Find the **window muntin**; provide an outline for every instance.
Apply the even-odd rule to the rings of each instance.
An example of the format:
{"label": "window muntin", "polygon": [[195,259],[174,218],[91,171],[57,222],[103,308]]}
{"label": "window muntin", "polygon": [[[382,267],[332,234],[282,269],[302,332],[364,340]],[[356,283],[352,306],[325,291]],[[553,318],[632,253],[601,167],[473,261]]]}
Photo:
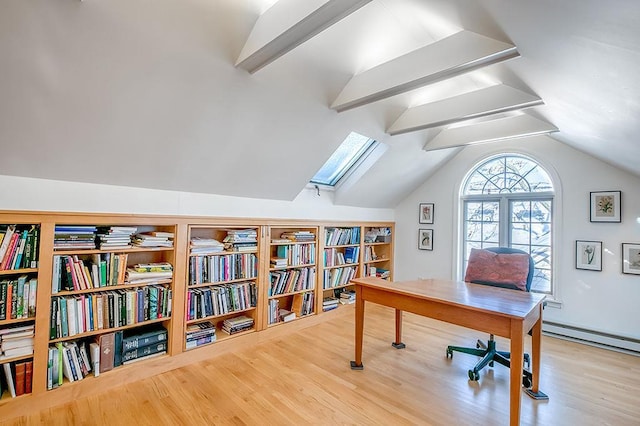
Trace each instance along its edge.
{"label": "window muntin", "polygon": [[352,132],[347,137],[310,181],[311,183],[329,186],[335,186],[345,174],[369,152],[372,150],[377,141],[354,132]]}
{"label": "window muntin", "polygon": [[525,157],[516,155],[504,155],[486,161],[475,168],[463,186],[463,271],[465,270],[471,248],[483,248],[501,246],[507,246],[520,249],[532,255],[536,267],[532,284],[532,291],[552,294],[552,236],[553,186],[548,174],[535,162]]}

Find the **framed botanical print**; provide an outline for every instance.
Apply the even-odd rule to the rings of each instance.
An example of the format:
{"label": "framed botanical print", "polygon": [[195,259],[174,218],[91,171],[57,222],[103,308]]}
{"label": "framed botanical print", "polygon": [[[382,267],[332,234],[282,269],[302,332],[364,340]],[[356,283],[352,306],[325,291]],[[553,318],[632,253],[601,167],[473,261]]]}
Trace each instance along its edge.
{"label": "framed botanical print", "polygon": [[580,269],[598,271],[602,271],[602,242],[598,241],[592,241],[576,240],[576,269]]}
{"label": "framed botanical print", "polygon": [[590,222],[621,222],[621,191],[599,191],[595,192],[590,192]]}
{"label": "framed botanical print", "polygon": [[640,275],[640,243],[622,243],[622,272],[626,274],[633,274]]}
{"label": "framed botanical print", "polygon": [[433,229],[419,229],[418,244],[418,248],[421,250],[433,250]]}
{"label": "framed botanical print", "polygon": [[419,224],[434,224],[434,203],[419,203]]}

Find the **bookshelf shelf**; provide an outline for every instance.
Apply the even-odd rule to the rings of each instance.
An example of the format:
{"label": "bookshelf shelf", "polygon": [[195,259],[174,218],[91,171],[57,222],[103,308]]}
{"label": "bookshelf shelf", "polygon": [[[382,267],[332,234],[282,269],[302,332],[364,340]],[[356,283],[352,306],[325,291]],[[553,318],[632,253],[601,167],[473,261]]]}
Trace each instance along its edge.
{"label": "bookshelf shelf", "polygon": [[5,358],[4,359],[0,358],[0,364],[3,364],[15,362],[26,360],[33,358],[33,353],[29,354],[27,354],[13,357]]}
{"label": "bookshelf shelf", "polygon": [[240,283],[250,281],[254,281],[258,278],[256,277],[249,277],[245,278],[241,278],[216,282],[209,282],[197,284],[191,284],[187,287],[190,289],[200,288],[207,287],[225,285],[225,284]]}
{"label": "bookshelf shelf", "polygon": [[349,263],[341,264],[337,265],[325,266],[325,269],[329,269],[344,268],[357,266],[360,264],[357,262],[355,263]]}
{"label": "bookshelf shelf", "polygon": [[223,319],[254,311],[256,310],[256,307],[250,307],[250,308],[233,311],[228,312],[223,314],[213,315],[203,317],[186,321],[187,325],[200,323],[208,321],[215,320]]}
{"label": "bookshelf shelf", "polygon": [[170,321],[171,317],[161,318],[116,327],[103,329],[99,329],[76,334],[69,336],[52,339],[49,340],[50,343],[65,342],[65,341],[78,340],[88,337],[104,334],[121,330],[127,330],[145,326],[147,325],[166,322]]}
{"label": "bookshelf shelf", "polygon": [[0,320],[0,328],[1,328],[6,325],[13,325],[26,323],[35,322],[36,317],[27,317],[29,318],[8,319],[4,320]]}
{"label": "bookshelf shelf", "polygon": [[313,263],[305,263],[307,264],[290,265],[282,267],[270,268],[269,267],[269,271],[281,271],[290,269],[294,269],[308,267],[313,267],[316,265]]}
{"label": "bookshelf shelf", "polygon": [[271,295],[268,296],[268,299],[276,299],[285,297],[297,294],[301,294],[306,293],[313,292],[316,290],[312,288],[310,289],[306,289],[295,291],[277,294]]}
{"label": "bookshelf shelf", "polygon": [[39,272],[37,268],[20,268],[22,269],[1,270],[0,271],[0,276],[13,275],[35,273]]}
{"label": "bookshelf shelf", "polygon": [[97,254],[120,253],[132,253],[153,252],[172,251],[175,249],[172,247],[133,247],[129,248],[125,248],[107,250],[93,249],[76,249],[72,250],[64,249],[54,249],[54,255],[80,255]]}
{"label": "bookshelf shelf", "polygon": [[171,278],[166,280],[160,280],[151,282],[139,283],[125,283],[121,285],[111,285],[102,287],[79,290],[75,290],[71,291],[63,290],[52,295],[56,296],[69,296],[102,292],[116,290],[122,290],[138,288],[142,287],[155,286],[166,286],[171,284],[173,280]]}

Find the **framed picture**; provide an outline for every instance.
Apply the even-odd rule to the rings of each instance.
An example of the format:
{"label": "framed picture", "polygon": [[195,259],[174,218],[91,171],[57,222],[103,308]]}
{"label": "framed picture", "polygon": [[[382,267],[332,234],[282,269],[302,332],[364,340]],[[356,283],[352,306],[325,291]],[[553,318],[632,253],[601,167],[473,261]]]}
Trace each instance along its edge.
{"label": "framed picture", "polygon": [[640,275],[640,243],[622,243],[622,272],[626,274],[633,274]]}
{"label": "framed picture", "polygon": [[418,244],[418,249],[423,250],[433,250],[433,229],[419,229]]}
{"label": "framed picture", "polygon": [[434,203],[419,203],[419,224],[434,224]]}
{"label": "framed picture", "polygon": [[602,271],[602,242],[598,241],[592,241],[576,240],[576,269],[580,269],[598,271]]}
{"label": "framed picture", "polygon": [[596,192],[590,192],[590,222],[621,222],[621,191],[600,191]]}

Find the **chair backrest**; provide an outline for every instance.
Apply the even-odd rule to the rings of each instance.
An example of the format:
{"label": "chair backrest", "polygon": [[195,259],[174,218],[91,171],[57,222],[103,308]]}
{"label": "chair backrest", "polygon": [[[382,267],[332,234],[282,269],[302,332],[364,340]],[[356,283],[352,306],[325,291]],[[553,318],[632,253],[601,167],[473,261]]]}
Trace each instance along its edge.
{"label": "chair backrest", "polygon": [[[526,279],[526,292],[530,291],[531,286],[534,274],[535,268],[534,262],[532,258],[529,254],[522,250],[508,247],[489,247],[484,250],[499,254],[522,254],[527,255],[529,263],[528,273]],[[522,288],[514,284],[498,283],[492,282],[488,280],[473,280],[472,278],[471,282],[475,283],[495,286],[509,288],[517,290],[522,290]]]}

